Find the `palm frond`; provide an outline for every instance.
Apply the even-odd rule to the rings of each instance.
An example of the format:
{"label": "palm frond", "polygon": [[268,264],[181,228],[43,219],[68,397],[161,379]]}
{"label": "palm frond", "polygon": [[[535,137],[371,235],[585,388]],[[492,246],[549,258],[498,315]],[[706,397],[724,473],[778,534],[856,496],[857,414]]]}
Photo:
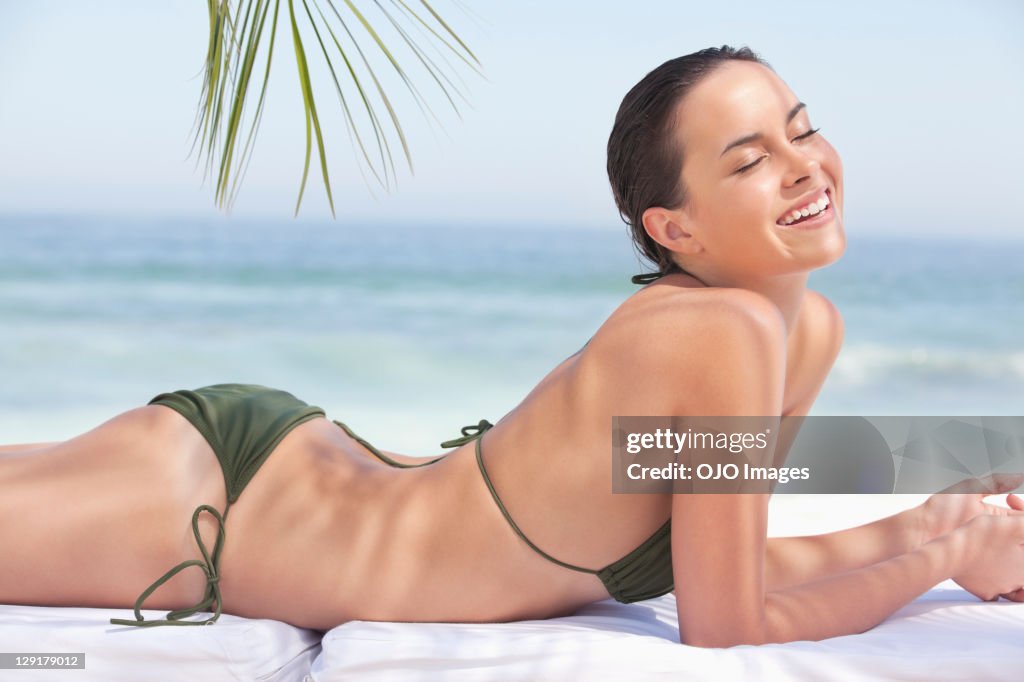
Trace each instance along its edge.
{"label": "palm frond", "polygon": [[[390,11],[378,0],[286,0],[286,12],[281,12],[281,0],[208,0],[209,37],[200,96],[193,128],[192,152],[204,170],[204,179],[214,178],[215,204],[229,210],[236,200],[253,155],[266,104],[279,21],[286,14],[294,52],[305,123],[305,156],[295,209],[298,214],[305,193],[315,146],[326,196],[333,216],[335,207],[328,169],[325,135],[330,110],[318,109],[314,79],[318,71],[306,47],[315,44],[335,91],[361,174],[365,165],[376,182],[388,190],[397,180],[392,149],[399,146],[410,170],[414,171],[408,139],[401,125],[393,98],[388,97],[384,78],[373,68],[373,58],[359,42],[369,42],[377,56],[390,65],[425,117],[441,122],[414,82],[425,76],[411,74],[401,63],[392,43],[407,49],[457,115],[461,115],[456,100],[467,101],[448,73],[461,81],[457,68],[467,68],[481,76],[479,59],[426,0],[419,0],[424,11],[417,12],[404,0],[389,0],[395,11]],[[429,57],[423,45],[431,46],[442,58],[443,66]],[[376,10],[381,16],[371,18],[357,3]],[[382,20],[390,38],[374,27]],[[406,26],[413,26],[420,37],[414,38]],[[457,57],[455,66],[443,53]],[[383,105],[386,115],[377,112]]]}

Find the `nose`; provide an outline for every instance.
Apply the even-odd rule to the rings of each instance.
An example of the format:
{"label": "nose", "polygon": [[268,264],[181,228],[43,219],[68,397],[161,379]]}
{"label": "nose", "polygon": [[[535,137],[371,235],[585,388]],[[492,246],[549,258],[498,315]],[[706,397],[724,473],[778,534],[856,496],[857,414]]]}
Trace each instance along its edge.
{"label": "nose", "polygon": [[796,186],[810,179],[820,168],[820,161],[790,144],[784,153],[786,169],[783,181],[786,187]]}

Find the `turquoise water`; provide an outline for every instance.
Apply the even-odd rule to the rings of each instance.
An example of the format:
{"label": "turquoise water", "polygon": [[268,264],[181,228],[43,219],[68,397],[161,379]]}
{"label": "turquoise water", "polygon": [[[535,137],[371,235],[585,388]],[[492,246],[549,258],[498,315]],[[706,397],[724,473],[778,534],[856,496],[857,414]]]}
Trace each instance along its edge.
{"label": "turquoise water", "polygon": [[[0,217],[0,443],[68,438],[167,390],[224,382],[261,383],[282,388],[318,405],[381,447],[416,454],[437,453],[439,441],[458,435],[458,427],[486,418],[495,420],[517,404],[552,367],[579,348],[617,305],[638,288],[628,278],[641,269],[621,226],[604,229],[376,226],[228,221],[219,222]],[[1024,414],[1024,242],[850,236],[848,252],[838,264],[812,275],[811,285],[834,301],[846,319],[846,343],[813,414]]]}

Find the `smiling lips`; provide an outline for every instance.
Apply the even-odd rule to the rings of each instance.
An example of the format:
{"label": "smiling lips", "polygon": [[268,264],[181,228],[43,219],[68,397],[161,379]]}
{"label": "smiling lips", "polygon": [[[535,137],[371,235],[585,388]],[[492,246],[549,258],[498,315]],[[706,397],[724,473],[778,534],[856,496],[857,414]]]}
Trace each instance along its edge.
{"label": "smiling lips", "polygon": [[787,226],[796,224],[810,217],[818,214],[825,210],[830,204],[830,199],[827,190],[822,190],[819,197],[803,205],[788,211],[776,221],[777,224]]}

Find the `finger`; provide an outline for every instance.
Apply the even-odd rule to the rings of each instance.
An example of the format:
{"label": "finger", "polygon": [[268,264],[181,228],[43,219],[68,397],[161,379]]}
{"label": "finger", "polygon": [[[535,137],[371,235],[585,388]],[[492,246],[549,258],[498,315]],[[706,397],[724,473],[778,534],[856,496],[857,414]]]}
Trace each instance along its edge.
{"label": "finger", "polygon": [[1024,516],[1024,502],[1019,497],[1015,496],[1015,500],[1010,499],[1011,496],[1007,496],[1007,502],[1008,506],[984,502],[983,506],[985,514],[999,516],[1016,516],[1014,517]]}
{"label": "finger", "polygon": [[1024,500],[1018,495],[1011,493],[1007,495],[1006,501],[1009,507],[1014,510],[1024,512]]}

